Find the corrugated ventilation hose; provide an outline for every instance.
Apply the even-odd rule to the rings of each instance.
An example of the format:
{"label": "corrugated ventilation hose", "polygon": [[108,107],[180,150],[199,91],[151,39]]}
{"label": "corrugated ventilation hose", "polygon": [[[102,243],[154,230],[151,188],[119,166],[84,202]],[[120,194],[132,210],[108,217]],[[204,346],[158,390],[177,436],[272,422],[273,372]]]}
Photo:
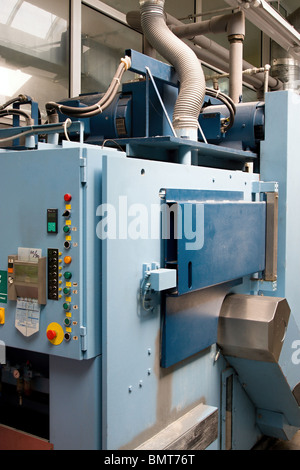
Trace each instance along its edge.
{"label": "corrugated ventilation hose", "polygon": [[205,79],[201,64],[193,51],[182,41],[173,34],[166,24],[164,9],[165,0],[140,0],[141,22],[144,34],[149,42],[167,61],[173,65],[178,75],[180,83],[180,89],[178,98],[174,108],[173,119],[173,126],[178,137],[188,137],[197,141],[198,129],[198,119],[205,95]]}

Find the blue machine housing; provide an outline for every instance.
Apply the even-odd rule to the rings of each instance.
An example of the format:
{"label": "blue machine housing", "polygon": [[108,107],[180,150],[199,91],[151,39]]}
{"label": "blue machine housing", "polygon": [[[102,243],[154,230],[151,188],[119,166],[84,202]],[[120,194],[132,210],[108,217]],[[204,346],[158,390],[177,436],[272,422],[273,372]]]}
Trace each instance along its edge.
{"label": "blue machine housing", "polygon": [[[156,92],[147,76],[130,82],[122,84],[122,90],[117,96],[110,107],[97,116],[83,120],[85,124],[85,139],[87,143],[100,144],[105,140],[161,136],[172,136],[172,130],[165,115]],[[259,152],[259,144],[264,138],[264,102],[243,103],[236,105],[236,113],[233,127],[226,132],[222,131],[224,120],[228,119],[228,109],[218,100],[207,96],[204,101],[203,110],[199,117],[199,122],[208,143],[255,152]],[[174,70],[171,66],[169,73],[167,65],[148,58],[150,66],[154,70],[156,87],[161,97],[168,115],[171,121],[174,107],[178,94],[178,81]],[[79,97],[60,101],[63,105],[83,107],[96,103],[103,94],[96,93],[94,94],[80,95]],[[145,75],[145,61],[140,53],[131,50],[126,52],[130,55],[133,61],[132,70]],[[198,136],[199,141],[204,141],[200,130]],[[65,120],[65,116],[60,115],[60,121]]]}
{"label": "blue machine housing", "polygon": [[[40,376],[37,365],[32,384],[49,397],[47,440],[57,449],[153,450],[196,449],[251,449],[262,435],[289,438],[300,426],[299,360],[295,352],[300,343],[299,323],[298,269],[300,262],[297,209],[298,183],[294,175],[299,173],[297,120],[300,99],[291,92],[267,93],[266,103],[238,104],[234,125],[226,134],[221,133],[228,110],[218,104],[204,108],[199,121],[209,143],[175,137],[144,67],[149,67],[170,118],[178,92],[178,80],[172,67],[131,51],[132,71],[146,75],[146,79],[124,84],[111,106],[101,115],[73,123],[69,130],[70,142],[64,139],[62,125],[60,144],[38,142],[36,149],[1,149],[0,206],[1,233],[0,258],[0,349],[4,345],[19,358],[2,366],[4,380],[13,381],[11,371],[34,353],[46,363],[48,375]],[[30,297],[11,294],[16,282],[15,262],[23,263],[21,253],[38,249],[47,267],[33,282],[29,275],[22,278],[21,293],[44,289],[48,295],[36,316]],[[231,298],[247,301],[255,299],[255,308],[239,317],[240,308],[229,308],[221,318],[224,305]],[[92,94],[64,100],[65,104],[81,107],[97,102],[100,94]],[[235,340],[241,330],[240,350],[222,339],[221,327]],[[193,155],[192,164],[178,164],[179,157],[187,153]],[[244,171],[245,162],[257,162],[254,172]],[[276,305],[275,329],[268,307]],[[166,218],[172,207],[177,218]],[[270,352],[275,341],[277,355]],[[277,117],[284,112],[284,125]],[[178,218],[186,209],[188,218]],[[271,261],[274,270],[266,275]],[[21,130],[10,129],[9,136]],[[238,166],[226,167],[233,160]],[[77,138],[83,123],[84,133]],[[35,332],[26,333],[33,324]],[[30,133],[40,129],[24,129]]]}

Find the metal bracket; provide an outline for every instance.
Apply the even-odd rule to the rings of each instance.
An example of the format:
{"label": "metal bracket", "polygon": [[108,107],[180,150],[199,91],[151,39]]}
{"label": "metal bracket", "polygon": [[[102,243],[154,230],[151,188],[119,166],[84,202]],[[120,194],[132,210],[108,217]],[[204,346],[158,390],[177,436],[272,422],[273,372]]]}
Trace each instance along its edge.
{"label": "metal bracket", "polygon": [[278,182],[267,182],[259,181],[255,181],[253,182],[252,183],[252,193],[259,193],[274,192],[278,193]]}
{"label": "metal bracket", "polygon": [[273,292],[277,290],[277,286],[276,282],[277,278],[277,263],[278,241],[278,182],[263,182],[260,181],[252,183],[252,193],[263,193],[262,197],[263,197],[266,203],[266,255],[264,275],[264,285],[262,290],[270,291]]}
{"label": "metal bracket", "polygon": [[160,268],[159,263],[155,262],[150,263],[152,264],[147,263],[143,264],[143,275],[140,287],[140,296],[142,304],[144,310],[149,312],[154,310],[156,306],[154,300],[155,295],[159,292],[171,289],[176,287],[177,283],[177,273],[175,269],[170,269]]}

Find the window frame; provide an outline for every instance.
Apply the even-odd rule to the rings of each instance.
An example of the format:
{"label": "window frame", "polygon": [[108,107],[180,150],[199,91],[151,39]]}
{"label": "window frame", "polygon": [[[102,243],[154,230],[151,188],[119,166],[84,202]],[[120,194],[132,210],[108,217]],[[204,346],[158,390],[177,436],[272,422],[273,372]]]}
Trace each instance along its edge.
{"label": "window frame", "polygon": [[99,0],[70,0],[70,4],[69,8],[70,12],[70,70],[69,91],[70,97],[78,96],[81,92],[81,43],[82,21],[82,6],[84,5],[97,11],[126,26],[127,28],[132,29],[128,24],[126,20],[126,15],[123,13],[106,4]]}

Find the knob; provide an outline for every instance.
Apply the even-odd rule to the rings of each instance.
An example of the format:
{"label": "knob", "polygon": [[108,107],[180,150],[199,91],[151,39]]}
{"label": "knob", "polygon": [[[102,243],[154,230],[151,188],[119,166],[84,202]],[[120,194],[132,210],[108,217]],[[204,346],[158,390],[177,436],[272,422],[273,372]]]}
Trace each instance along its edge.
{"label": "knob", "polygon": [[54,330],[49,329],[47,332],[47,338],[50,340],[54,340],[57,336],[57,332]]}
{"label": "knob", "polygon": [[65,210],[63,214],[63,217],[67,217],[66,218],[70,217],[70,211],[69,210]]}

